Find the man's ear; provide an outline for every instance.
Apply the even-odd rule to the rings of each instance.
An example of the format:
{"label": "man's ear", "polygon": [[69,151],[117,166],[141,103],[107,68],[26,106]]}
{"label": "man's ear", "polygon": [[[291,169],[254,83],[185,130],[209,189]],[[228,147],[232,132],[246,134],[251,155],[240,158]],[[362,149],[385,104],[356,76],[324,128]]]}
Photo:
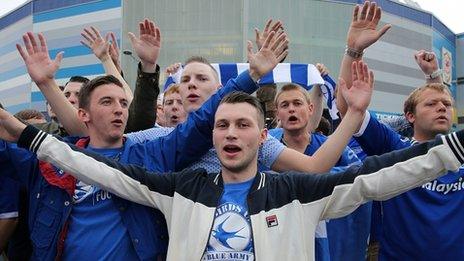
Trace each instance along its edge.
{"label": "man's ear", "polygon": [[314,105],[311,101],[308,105],[308,109],[311,115],[314,113]]}
{"label": "man's ear", "polygon": [[414,113],[410,112],[407,112],[405,115],[406,120],[411,124],[414,124],[415,120],[415,116]]}
{"label": "man's ear", "polygon": [[263,145],[267,138],[268,132],[267,128],[263,128],[261,131],[260,136],[260,143],[259,143],[261,147]]}
{"label": "man's ear", "polygon": [[86,123],[90,121],[90,118],[88,113],[85,109],[81,108],[79,108],[77,114],[78,112],[78,117],[82,122]]}

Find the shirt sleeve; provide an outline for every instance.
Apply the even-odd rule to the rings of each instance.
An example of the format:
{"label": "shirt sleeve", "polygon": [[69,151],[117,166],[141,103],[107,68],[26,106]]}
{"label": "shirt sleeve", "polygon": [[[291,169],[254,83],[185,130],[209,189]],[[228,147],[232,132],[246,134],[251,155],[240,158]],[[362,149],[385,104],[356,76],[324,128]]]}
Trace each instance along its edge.
{"label": "shirt sleeve", "polygon": [[271,169],[271,167],[285,148],[285,145],[284,145],[278,140],[272,136],[268,135],[266,140],[259,150],[258,159],[259,164]]}
{"label": "shirt sleeve", "polygon": [[136,143],[142,143],[146,141],[153,140],[157,138],[165,136],[171,133],[174,129],[175,128],[169,127],[163,127],[157,128],[159,127],[154,127],[149,129],[141,131],[129,133],[125,135],[126,137]]}
{"label": "shirt sleeve", "polygon": [[368,156],[375,155],[379,155],[395,150],[404,148],[409,146],[411,142],[408,138],[401,137],[401,136],[389,127],[378,121],[374,115],[370,114],[369,120],[365,127],[362,131],[359,132],[356,138],[355,138],[361,147]]}

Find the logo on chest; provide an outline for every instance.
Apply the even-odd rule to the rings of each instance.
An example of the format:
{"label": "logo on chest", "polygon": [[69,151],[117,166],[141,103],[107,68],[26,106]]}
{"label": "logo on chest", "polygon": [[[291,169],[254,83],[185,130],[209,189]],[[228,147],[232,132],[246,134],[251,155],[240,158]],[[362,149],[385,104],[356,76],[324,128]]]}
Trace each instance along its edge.
{"label": "logo on chest", "polygon": [[75,204],[80,203],[87,199],[87,198],[91,198],[92,200],[92,205],[94,205],[106,200],[110,200],[112,196],[108,191],[102,190],[97,187],[90,185],[86,184],[81,181],[76,182],[76,187],[75,192],[73,197],[74,201]]}
{"label": "logo on chest", "polygon": [[242,251],[249,247],[251,240],[251,228],[248,220],[248,213],[244,208],[236,204],[230,203],[225,203],[216,208],[215,218],[209,243],[211,250],[220,251]]}
{"label": "logo on chest", "polygon": [[270,215],[272,216],[268,216],[266,217],[266,221],[268,228],[269,228],[273,227],[278,226],[278,220],[276,215]]}

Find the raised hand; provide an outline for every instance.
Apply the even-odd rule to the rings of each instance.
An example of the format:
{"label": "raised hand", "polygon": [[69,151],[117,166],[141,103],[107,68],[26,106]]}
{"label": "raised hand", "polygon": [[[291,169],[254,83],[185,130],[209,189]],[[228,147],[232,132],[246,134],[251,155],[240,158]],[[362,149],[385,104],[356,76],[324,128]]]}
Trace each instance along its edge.
{"label": "raised hand", "polygon": [[121,71],[120,56],[120,51],[116,37],[114,33],[113,32],[109,32],[109,35],[111,39],[111,43],[109,47],[109,53],[112,60],[115,65],[119,71]]}
{"label": "raised hand", "polygon": [[261,49],[264,43],[270,32],[274,32],[278,34],[283,33],[283,25],[281,21],[279,20],[272,24],[272,19],[269,19],[266,24],[264,29],[262,33],[260,32],[258,28],[254,28],[255,32],[255,39],[258,50]]}
{"label": "raised hand", "polygon": [[416,52],[414,56],[417,63],[425,75],[429,75],[438,70],[439,66],[438,67],[438,62],[434,53],[435,52],[428,52],[424,50],[419,50],[421,51]]}
{"label": "raised hand", "polygon": [[138,56],[141,60],[142,66],[145,64],[154,67],[156,63],[159,56],[161,45],[161,36],[159,28],[154,24],[154,22],[148,19],[143,20],[145,21],[139,23],[139,31],[140,37],[138,38],[131,32],[128,33],[132,46]]}
{"label": "raised hand", "polygon": [[358,52],[361,52],[374,43],[384,34],[391,28],[390,24],[385,25],[379,30],[376,29],[381,18],[381,8],[376,5],[376,3],[372,2],[366,1],[362,7],[362,8],[358,5],[354,8],[352,20],[348,33],[347,38],[347,47],[352,49]]}
{"label": "raised hand", "polygon": [[10,142],[17,142],[22,132],[26,127],[26,125],[21,122],[13,116],[6,111],[2,109],[0,109],[0,139]]}
{"label": "raised hand", "polygon": [[180,69],[182,64],[180,63],[174,63],[167,67],[165,71],[166,77],[170,76],[168,75],[173,75]]}
{"label": "raised hand", "polygon": [[38,45],[35,37],[32,32],[28,32],[23,35],[23,39],[25,50],[23,48],[20,44],[16,44],[16,47],[21,56],[24,61],[31,79],[39,86],[46,83],[50,81],[54,81],[54,76],[59,67],[63,57],[63,52],[59,52],[56,56],[52,61],[49,55],[47,46],[46,41],[42,33],[38,34],[40,45]]}
{"label": "raised hand", "polygon": [[81,36],[85,38],[85,40],[86,41],[82,40],[80,42],[91,50],[100,61],[103,61],[109,58],[111,58],[109,52],[110,45],[109,42],[109,34],[107,34],[104,39],[100,34],[100,33],[95,27],[91,26],[90,28],[84,28],[83,32],[81,32]]}
{"label": "raised hand", "polygon": [[341,78],[339,78],[338,86],[348,106],[348,110],[353,110],[361,112],[365,111],[369,105],[373,90],[374,82],[374,75],[372,71],[369,71],[368,65],[361,61],[352,63],[352,80],[353,78],[352,86],[348,88],[345,81]]}
{"label": "raised hand", "polygon": [[273,30],[268,36],[264,42],[262,47],[257,53],[253,53],[253,46],[251,42],[252,41],[248,41],[247,52],[247,56],[250,66],[249,72],[252,79],[256,81],[274,69],[277,64],[288,54],[288,44],[289,42],[285,34],[282,34],[276,38],[276,34]]}

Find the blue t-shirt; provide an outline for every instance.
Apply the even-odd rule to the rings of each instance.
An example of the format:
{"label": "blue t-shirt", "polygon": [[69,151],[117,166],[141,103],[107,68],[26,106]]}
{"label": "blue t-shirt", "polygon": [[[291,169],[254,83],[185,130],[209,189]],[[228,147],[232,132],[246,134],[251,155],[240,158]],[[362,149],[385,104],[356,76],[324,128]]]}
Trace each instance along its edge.
{"label": "blue t-shirt", "polygon": [[[68,233],[65,242],[65,246],[63,260],[139,260],[126,228],[122,222],[120,214],[112,201],[113,194],[103,190],[96,186],[89,185],[77,180],[74,198],[74,205],[69,218],[69,224]],[[89,150],[96,152],[110,158],[118,160],[122,152],[122,148],[110,149],[97,149],[88,147]]]}
{"label": "blue t-shirt", "polygon": [[[464,219],[464,212],[462,208],[464,201],[464,169],[462,166],[458,172],[449,172],[445,175],[414,189],[388,200],[380,202],[375,202],[373,209],[374,215],[372,220],[376,238],[380,243],[379,260],[462,260],[464,256],[464,227],[461,223]],[[377,155],[412,146],[418,142],[400,136],[390,128],[380,123],[376,118],[371,115],[368,125],[357,140],[368,155]]]}
{"label": "blue t-shirt", "polygon": [[219,260],[246,260],[250,261],[254,259],[252,235],[252,229],[248,213],[247,196],[254,179],[239,183],[234,183],[224,184],[224,191],[220,201],[219,205],[216,209],[214,222],[206,249],[202,260],[206,261]]}
{"label": "blue t-shirt", "polygon": [[[4,175],[0,175],[0,219],[18,218],[19,198],[19,193],[20,185],[19,181],[13,179],[8,176]],[[13,171],[15,170],[10,170]]]}

